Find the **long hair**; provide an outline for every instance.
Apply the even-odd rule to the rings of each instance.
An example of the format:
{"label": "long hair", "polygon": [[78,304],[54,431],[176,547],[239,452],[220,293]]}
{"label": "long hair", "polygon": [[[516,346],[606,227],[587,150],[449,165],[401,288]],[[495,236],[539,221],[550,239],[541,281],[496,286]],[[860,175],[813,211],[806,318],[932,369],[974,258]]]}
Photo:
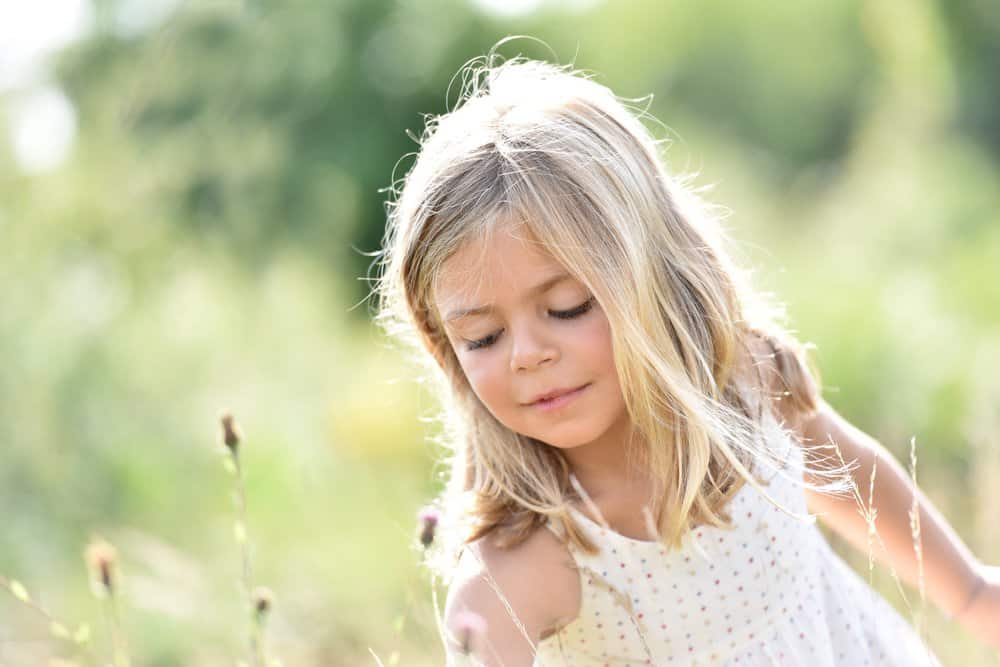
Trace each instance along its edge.
{"label": "long hair", "polygon": [[441,265],[468,241],[487,239],[509,220],[519,220],[548,252],[590,290],[609,320],[616,368],[628,413],[638,436],[626,448],[656,479],[657,500],[652,509],[659,539],[676,547],[692,525],[728,526],[725,504],[743,482],[761,488],[749,465],[763,458],[761,416],[767,384],[754,372],[750,344],[753,338],[771,342],[786,400],[803,413],[817,408],[818,394],[801,344],[775,322],[777,311],[749,287],[748,273],[738,268],[726,253],[720,220],[684,178],[670,176],[660,157],[658,143],[631,106],[589,76],[563,66],[520,58],[494,63],[492,58],[465,66],[463,90],[456,108],[427,122],[416,161],[390,203],[377,288],[381,306],[375,318],[389,334],[412,343],[429,364],[443,408],[441,416],[448,479],[439,499],[446,552],[495,530],[502,543],[517,544],[548,519],[560,521],[568,540],[588,552],[595,549],[577,528],[567,502],[580,498],[560,450],[506,428],[489,412],[474,393],[446,336],[432,296]]}

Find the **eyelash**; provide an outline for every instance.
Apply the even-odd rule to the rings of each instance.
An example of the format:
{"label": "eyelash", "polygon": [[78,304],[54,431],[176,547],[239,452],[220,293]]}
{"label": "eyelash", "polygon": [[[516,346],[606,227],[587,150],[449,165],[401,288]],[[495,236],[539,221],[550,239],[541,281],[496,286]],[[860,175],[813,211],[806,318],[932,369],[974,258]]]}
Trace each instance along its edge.
{"label": "eyelash", "polygon": [[[559,319],[573,319],[581,316],[591,310],[595,300],[594,297],[590,297],[586,302],[574,308],[564,311],[549,311],[549,314]],[[502,331],[491,334],[481,339],[473,341],[468,341],[467,349],[471,351],[487,348],[494,344]]]}

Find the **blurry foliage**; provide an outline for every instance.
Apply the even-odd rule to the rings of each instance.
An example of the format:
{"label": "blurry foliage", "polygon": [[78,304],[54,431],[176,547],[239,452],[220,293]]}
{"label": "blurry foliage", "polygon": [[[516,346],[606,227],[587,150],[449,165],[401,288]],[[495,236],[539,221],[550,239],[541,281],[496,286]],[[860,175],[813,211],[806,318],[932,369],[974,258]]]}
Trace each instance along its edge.
{"label": "blurry foliage", "polygon": [[967,131],[974,137],[983,139],[996,156],[1000,156],[1000,108],[996,103],[1000,81],[1000,4],[971,0],[959,2],[940,2],[940,8],[943,25],[948,35],[949,49],[957,66],[960,100],[956,121],[958,125]]}
{"label": "blurry foliage", "polygon": [[[379,243],[384,199],[377,190],[388,184],[392,164],[414,146],[402,130],[418,119],[417,110],[438,108],[448,73],[477,48],[472,17],[453,32],[427,33],[429,24],[462,12],[451,2],[394,4],[378,1],[347,3],[293,2],[241,4],[192,3],[166,24],[139,40],[124,40],[108,32],[64,54],[59,76],[78,105],[85,138],[94,141],[90,148],[105,153],[109,134],[119,141],[125,163],[143,170],[142,183],[133,185],[133,193],[200,242],[224,244],[249,266],[268,258],[275,248],[291,243],[307,249],[347,275],[362,275],[369,260],[351,248],[375,249]],[[362,285],[353,294],[364,296]]]}
{"label": "blurry foliage", "polygon": [[[114,18],[128,2],[99,1],[95,34],[60,54],[55,76],[77,107],[79,130],[71,160],[53,173],[30,177],[19,172],[7,147],[0,145],[0,493],[0,571],[32,583],[72,620],[92,613],[78,554],[90,531],[99,530],[120,546],[127,580],[125,626],[140,664],[218,664],[239,650],[237,562],[223,475],[212,450],[216,414],[228,407],[244,426],[250,523],[261,581],[276,590],[272,648],[289,664],[372,664],[369,645],[384,657],[400,649],[404,665],[435,664],[439,655],[425,580],[415,568],[413,513],[440,483],[432,466],[435,404],[412,381],[412,366],[378,339],[368,323],[367,272],[383,231],[386,189],[408,170],[424,118],[455,104],[444,92],[458,67],[509,33],[543,38],[561,62],[573,61],[626,98],[655,93],[650,110],[667,125],[653,130],[676,140],[665,157],[674,171],[700,170],[699,182],[717,184],[710,198],[735,212],[726,220],[744,260],[758,267],[758,285],[787,302],[790,322],[803,340],[815,342],[828,401],[902,457],[916,436],[924,485],[962,531],[987,510],[984,458],[1000,426],[992,421],[1000,387],[988,370],[1000,359],[1000,192],[1000,112],[995,102],[1000,66],[1000,11],[987,2],[724,2],[720,0],[601,3],[580,11],[553,0],[527,16],[491,17],[458,0],[190,1],[144,33],[120,32]],[[1,656],[17,665],[15,637],[39,635],[37,627],[0,602]],[[932,638],[946,663],[976,664],[979,654],[948,625]],[[522,39],[502,52],[552,59],[548,48]],[[980,555],[997,560],[996,544],[981,530],[969,536]],[[973,471],[980,491],[963,493]]]}

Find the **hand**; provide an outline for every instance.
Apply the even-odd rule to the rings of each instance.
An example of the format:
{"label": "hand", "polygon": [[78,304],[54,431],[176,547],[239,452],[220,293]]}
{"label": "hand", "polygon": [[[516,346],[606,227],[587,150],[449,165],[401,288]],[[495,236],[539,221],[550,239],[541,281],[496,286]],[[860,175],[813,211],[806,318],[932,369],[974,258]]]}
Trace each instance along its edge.
{"label": "hand", "polygon": [[981,566],[978,573],[981,578],[982,582],[964,609],[956,614],[955,619],[967,630],[982,642],[993,648],[1000,648],[1000,567],[986,566]]}

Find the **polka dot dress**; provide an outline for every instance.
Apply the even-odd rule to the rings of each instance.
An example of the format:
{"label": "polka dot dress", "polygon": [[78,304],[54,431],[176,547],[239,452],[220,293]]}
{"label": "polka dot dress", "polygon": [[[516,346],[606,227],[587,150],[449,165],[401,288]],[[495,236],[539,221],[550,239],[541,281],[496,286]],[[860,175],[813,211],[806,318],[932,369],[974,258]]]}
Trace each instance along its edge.
{"label": "polka dot dress", "polygon": [[[749,484],[744,484],[728,506],[735,528],[702,527],[692,531],[680,549],[668,550],[656,542],[631,539],[602,526],[574,509],[578,525],[602,550],[591,556],[570,547],[581,580],[581,609],[577,618],[537,645],[535,667],[664,666],[765,666],[856,667],[873,666],[939,667],[939,663],[908,623],[833,551],[815,524],[799,519],[807,513],[803,491],[787,471],[771,473],[764,490],[798,517],[779,510]],[[770,417],[770,431],[791,450],[791,466],[801,466],[801,451]],[[556,524],[548,525],[558,535]]]}

